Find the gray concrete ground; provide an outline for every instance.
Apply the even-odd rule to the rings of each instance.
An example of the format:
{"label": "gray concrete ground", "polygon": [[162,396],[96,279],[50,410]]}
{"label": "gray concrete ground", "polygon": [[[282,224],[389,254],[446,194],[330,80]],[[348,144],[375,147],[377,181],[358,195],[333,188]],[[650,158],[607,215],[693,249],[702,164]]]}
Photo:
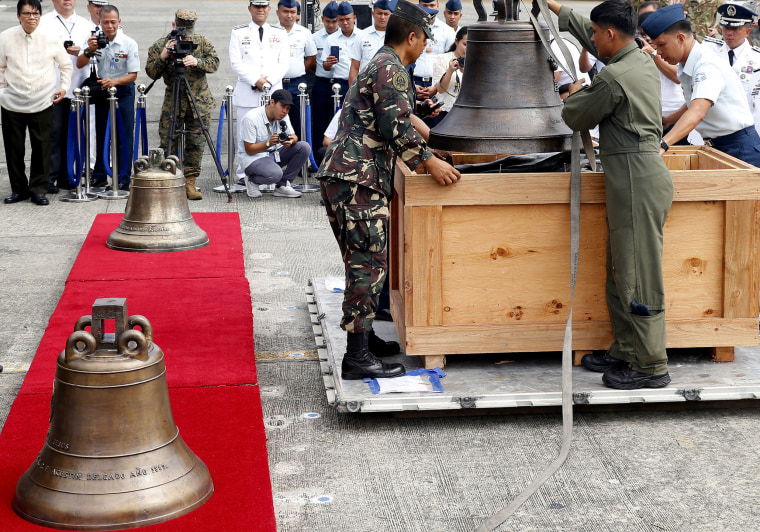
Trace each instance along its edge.
{"label": "gray concrete ground", "polygon": [[[254,201],[239,193],[232,204],[210,190],[219,182],[208,156],[199,182],[205,199],[190,204],[193,211],[240,212],[247,274],[253,298],[254,334],[278,527],[282,531],[470,531],[516,496],[559,452],[561,418],[555,413],[412,417],[337,414],[327,405],[304,293],[308,279],[342,274],[337,250],[315,193],[295,200],[264,197]],[[574,445],[566,465],[499,530],[692,531],[696,530],[757,531],[760,512],[758,410],[729,408],[671,411],[645,404],[635,411],[593,411],[577,414]],[[62,203],[51,197],[51,206],[0,205],[0,361],[7,369],[0,376],[0,419],[3,423],[63,288],[65,280],[96,213],[124,211],[124,203],[102,201],[85,204]],[[209,36],[224,59],[219,72],[209,78],[219,101],[225,86],[234,82],[226,55],[230,27],[249,21],[244,1],[210,1],[120,0],[124,30],[140,43],[143,65],[149,43],[167,33],[173,10],[183,6],[199,12],[198,31]],[[157,145],[157,119],[162,89],[159,85],[149,97],[150,145]],[[14,2],[0,1],[0,30],[15,24]],[[0,198],[10,194],[4,165],[0,163]],[[240,530],[256,530],[256,523],[240,523]],[[465,5],[468,20],[474,20],[474,8]],[[586,12],[594,3],[576,2]],[[84,15],[83,0],[77,10]],[[148,81],[142,72],[137,81]]]}

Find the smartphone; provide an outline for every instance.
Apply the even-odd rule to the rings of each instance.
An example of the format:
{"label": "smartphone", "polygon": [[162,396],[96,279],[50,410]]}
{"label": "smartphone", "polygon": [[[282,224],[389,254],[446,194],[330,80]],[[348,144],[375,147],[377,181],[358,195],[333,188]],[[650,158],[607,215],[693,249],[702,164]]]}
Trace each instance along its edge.
{"label": "smartphone", "polygon": [[339,59],[340,49],[340,47],[338,46],[331,46],[330,51],[330,55],[334,56],[337,59]]}

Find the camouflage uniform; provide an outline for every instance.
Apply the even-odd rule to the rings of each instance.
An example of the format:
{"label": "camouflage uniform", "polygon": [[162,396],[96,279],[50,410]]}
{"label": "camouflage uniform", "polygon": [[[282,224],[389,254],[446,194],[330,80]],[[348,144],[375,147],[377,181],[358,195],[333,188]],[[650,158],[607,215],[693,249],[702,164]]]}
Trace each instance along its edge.
{"label": "camouflage uniform", "polygon": [[340,121],[337,136],[328,148],[318,175],[329,221],[341,250],[346,270],[346,280],[341,327],[350,333],[370,332],[379,297],[387,272],[387,255],[389,211],[388,205],[392,192],[392,179],[397,154],[412,169],[433,156],[425,142],[412,126],[410,117],[414,102],[411,79],[394,49],[386,46],[379,51],[350,87]]}
{"label": "camouflage uniform", "polygon": [[[215,106],[215,101],[207,83],[206,74],[216,72],[219,65],[219,58],[215,49],[209,40],[201,35],[193,34],[188,36],[198,45],[191,55],[199,61],[197,67],[186,67],[185,74],[197,103],[198,110],[204,123],[208,126],[211,120],[211,113]],[[186,177],[199,177],[205,140],[198,120],[195,116],[183,82],[183,94],[175,125],[178,131],[183,125],[186,130],[198,132],[185,135],[185,149],[183,162],[183,170]],[[168,145],[169,117],[171,109],[174,74],[174,64],[170,61],[162,61],[160,55],[169,37],[162,37],[149,48],[146,72],[151,79],[157,79],[162,76],[166,86],[165,95],[159,124],[160,146],[166,151]],[[178,145],[178,139],[173,146]]]}

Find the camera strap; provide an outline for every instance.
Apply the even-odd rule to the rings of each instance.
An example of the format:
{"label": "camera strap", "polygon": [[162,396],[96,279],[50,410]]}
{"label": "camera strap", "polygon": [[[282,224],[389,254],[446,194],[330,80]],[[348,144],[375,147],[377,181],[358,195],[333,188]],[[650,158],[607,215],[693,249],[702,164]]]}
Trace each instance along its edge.
{"label": "camera strap", "polygon": [[[70,29],[69,28],[62,18],[60,14],[57,14],[56,18],[57,18],[64,28],[68,34],[69,38],[69,40],[73,40],[72,37],[72,33],[77,22],[73,22]],[[76,17],[75,13],[72,17]]]}

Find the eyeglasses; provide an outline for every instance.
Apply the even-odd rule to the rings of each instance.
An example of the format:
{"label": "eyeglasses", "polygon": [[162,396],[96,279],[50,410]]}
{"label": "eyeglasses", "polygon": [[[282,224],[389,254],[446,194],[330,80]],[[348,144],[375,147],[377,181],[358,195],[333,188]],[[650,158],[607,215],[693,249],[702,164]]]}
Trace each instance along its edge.
{"label": "eyeglasses", "polygon": [[41,16],[41,12],[22,12],[19,14],[23,17],[28,18],[36,18]]}

